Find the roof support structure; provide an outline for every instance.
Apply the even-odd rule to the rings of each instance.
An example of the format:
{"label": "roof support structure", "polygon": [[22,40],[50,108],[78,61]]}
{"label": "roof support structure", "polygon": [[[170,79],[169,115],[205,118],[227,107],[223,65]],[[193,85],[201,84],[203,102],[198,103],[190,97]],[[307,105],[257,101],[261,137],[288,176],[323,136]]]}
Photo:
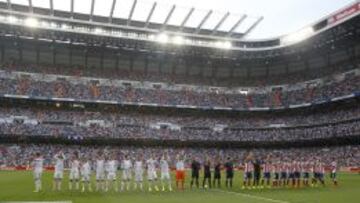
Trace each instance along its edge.
{"label": "roof support structure", "polygon": [[112,4],[109,16],[109,23],[113,22],[112,21],[114,11],[116,4],[116,0],[113,0],[112,3]]}
{"label": "roof support structure", "polygon": [[50,2],[49,1],[50,5],[50,15],[54,15],[54,5],[53,7],[54,3],[53,5],[53,0],[49,0]]}
{"label": "roof support structure", "polygon": [[212,35],[216,34],[217,31],[220,27],[226,20],[230,14],[228,11],[221,19],[215,27],[213,28]]}
{"label": "roof support structure", "polygon": [[70,5],[70,13],[72,19],[74,15],[74,0],[71,0]]}
{"label": "roof support structure", "polygon": [[91,7],[90,14],[89,18],[91,22],[92,20],[94,11],[95,1],[96,0],[92,0],[91,3]]}
{"label": "roof support structure", "polygon": [[148,26],[150,23],[151,18],[154,12],[157,5],[157,4],[158,3],[154,2],[152,7],[149,13],[145,23],[145,28],[148,27]]}
{"label": "roof support structure", "polygon": [[162,27],[162,29],[166,29],[164,28],[168,25],[167,24],[169,21],[173,13],[176,8],[176,5],[173,5],[164,21]]}
{"label": "roof support structure", "polygon": [[29,12],[32,13],[33,13],[33,7],[32,0],[28,0],[29,8]]}
{"label": "roof support structure", "polygon": [[210,10],[208,12],[199,24],[196,29],[195,32],[197,35],[199,33],[201,28],[205,23],[208,19],[212,13],[214,11]]}
{"label": "roof support structure", "polygon": [[252,25],[252,26],[247,29],[249,30],[246,30],[242,37],[244,37],[250,33],[263,19],[263,17],[259,17],[261,18],[258,18],[256,22],[253,24]]}
{"label": "roof support structure", "polygon": [[188,20],[191,16],[195,9],[194,8],[193,6],[189,11],[188,13],[182,22],[179,29],[181,31],[184,27]]}
{"label": "roof support structure", "polygon": [[7,0],[7,7],[10,11],[12,9],[12,5],[11,0]]}
{"label": "roof support structure", "polygon": [[134,0],[132,6],[131,10],[128,17],[127,24],[128,25],[130,25],[132,17],[136,7],[137,1],[138,0]]}
{"label": "roof support structure", "polygon": [[247,17],[247,15],[243,14],[245,15],[242,15],[238,21],[234,24],[228,32],[227,36],[230,37],[231,37],[231,36],[235,31]]}

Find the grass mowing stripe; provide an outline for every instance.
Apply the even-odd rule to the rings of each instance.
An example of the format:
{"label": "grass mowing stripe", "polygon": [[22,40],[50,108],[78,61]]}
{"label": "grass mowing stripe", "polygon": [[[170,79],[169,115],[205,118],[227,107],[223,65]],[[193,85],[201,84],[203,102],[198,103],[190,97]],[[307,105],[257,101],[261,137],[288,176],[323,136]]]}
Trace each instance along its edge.
{"label": "grass mowing stripe", "polygon": [[250,198],[256,199],[269,202],[280,203],[289,203],[291,202],[279,200],[268,198],[263,197],[254,195],[252,195],[244,193],[235,192],[222,190],[220,189],[213,189],[213,191],[214,191],[230,194],[237,195]]}

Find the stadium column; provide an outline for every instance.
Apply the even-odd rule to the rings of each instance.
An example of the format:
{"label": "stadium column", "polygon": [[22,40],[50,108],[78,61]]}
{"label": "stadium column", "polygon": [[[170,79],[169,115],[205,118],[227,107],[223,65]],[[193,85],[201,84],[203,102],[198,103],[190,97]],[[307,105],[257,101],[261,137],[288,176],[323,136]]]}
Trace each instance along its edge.
{"label": "stadium column", "polygon": [[349,58],[349,62],[350,61],[352,62],[355,67],[356,65],[356,61],[355,63],[356,59],[355,61],[356,57],[356,50],[355,43],[353,43],[347,50],[347,54]]}
{"label": "stadium column", "polygon": [[115,54],[115,64],[116,70],[119,70],[119,58],[121,54],[118,52]]}
{"label": "stadium column", "polygon": [[135,56],[131,56],[129,57],[130,63],[130,72],[133,72],[134,66],[133,68],[134,64]]}
{"label": "stadium column", "polygon": [[23,60],[23,52],[22,47],[23,49],[21,41],[20,42],[19,38],[17,38],[15,44],[16,47],[18,51],[18,58],[21,63]]}
{"label": "stadium column", "polygon": [[36,43],[36,48],[35,46],[36,52],[36,64],[39,65],[40,61],[40,48],[38,43]]}
{"label": "stadium column", "polygon": [[100,49],[102,49],[100,53],[100,68],[103,69],[104,67],[104,56],[105,46],[104,46]]}
{"label": "stadium column", "polygon": [[69,66],[72,66],[73,62],[72,57],[73,54],[72,53],[73,48],[72,50],[72,42],[70,42],[69,45]]}
{"label": "stadium column", "polygon": [[88,65],[88,52],[89,52],[87,48],[84,50],[84,65],[86,69]]}
{"label": "stadium column", "polygon": [[5,50],[4,45],[1,45],[1,59],[2,63],[5,59],[4,60],[5,54]]}
{"label": "stadium column", "polygon": [[248,63],[246,66],[246,77],[249,79],[251,76],[251,68]]}
{"label": "stadium column", "polygon": [[52,57],[53,65],[56,65],[56,53],[57,55],[56,50],[56,45],[53,40],[51,47],[52,51],[52,55],[53,59]]}
{"label": "stadium column", "polygon": [[171,74],[174,75],[175,74],[175,70],[177,67],[177,63],[181,61],[179,60],[175,60],[177,59],[173,56],[171,60]]}
{"label": "stadium column", "polygon": [[269,77],[269,61],[267,60],[265,61],[266,75],[267,80]]}
{"label": "stadium column", "polygon": [[309,61],[305,54],[306,53],[301,53],[297,56],[297,60],[299,61],[303,61],[304,66],[305,70],[304,72],[303,70],[303,76],[307,76],[308,73],[310,68],[309,65]]}
{"label": "stadium column", "polygon": [[289,61],[287,60],[285,61],[286,65],[285,70],[286,68],[286,74],[289,74]]}
{"label": "stadium column", "polygon": [[148,54],[145,58],[145,61],[144,70],[146,76],[148,73],[149,58],[149,56]]}
{"label": "stadium column", "polygon": [[215,62],[213,63],[212,64],[212,77],[215,78],[216,78],[218,70],[218,68],[219,64]]}

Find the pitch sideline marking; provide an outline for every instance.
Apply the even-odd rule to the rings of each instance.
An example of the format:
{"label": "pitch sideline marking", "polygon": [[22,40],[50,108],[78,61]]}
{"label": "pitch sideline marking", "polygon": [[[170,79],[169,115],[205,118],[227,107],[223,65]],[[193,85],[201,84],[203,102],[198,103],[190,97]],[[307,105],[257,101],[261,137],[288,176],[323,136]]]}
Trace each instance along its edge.
{"label": "pitch sideline marking", "polygon": [[235,195],[242,196],[255,199],[271,202],[278,203],[289,203],[291,202],[280,200],[274,199],[262,197],[261,196],[257,196],[244,193],[228,191],[223,190],[219,189],[212,189],[219,192],[221,192]]}
{"label": "pitch sideline marking", "polygon": [[0,203],[72,203],[72,201],[0,201]]}

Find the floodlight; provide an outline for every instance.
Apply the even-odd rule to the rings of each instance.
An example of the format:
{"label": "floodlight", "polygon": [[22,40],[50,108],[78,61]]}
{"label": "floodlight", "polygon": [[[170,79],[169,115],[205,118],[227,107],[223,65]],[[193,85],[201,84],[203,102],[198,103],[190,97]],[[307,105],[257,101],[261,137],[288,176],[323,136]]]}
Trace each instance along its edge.
{"label": "floodlight", "polygon": [[224,41],[226,42],[223,42],[223,48],[226,49],[230,49],[232,46],[231,42],[228,41]]}
{"label": "floodlight", "polygon": [[180,45],[184,44],[184,38],[181,36],[175,36],[172,41],[175,45],[176,44]]}
{"label": "floodlight", "polygon": [[51,22],[50,25],[50,27],[54,28],[58,28],[58,24],[54,22]]}
{"label": "floodlight", "polygon": [[95,33],[99,34],[103,33],[103,29],[101,28],[95,28],[94,31]]}
{"label": "floodlight", "polygon": [[156,42],[157,41],[160,43],[167,43],[169,40],[169,38],[167,34],[163,33],[159,34],[156,38]]}
{"label": "floodlight", "polygon": [[35,18],[29,17],[31,18],[27,18],[25,21],[25,25],[29,27],[37,27],[39,23],[37,19]]}
{"label": "floodlight", "polygon": [[239,90],[239,93],[245,95],[249,94],[248,93],[248,91],[246,90]]}
{"label": "floodlight", "polygon": [[16,23],[18,20],[18,18],[14,16],[11,16],[11,15],[7,17],[7,21],[11,23]]}
{"label": "floodlight", "polygon": [[70,26],[64,23],[65,24],[61,24],[61,28],[64,29],[70,29]]}
{"label": "floodlight", "polygon": [[232,46],[231,42],[227,41],[217,41],[219,42],[215,42],[215,46],[218,48],[225,49],[230,49]]}

